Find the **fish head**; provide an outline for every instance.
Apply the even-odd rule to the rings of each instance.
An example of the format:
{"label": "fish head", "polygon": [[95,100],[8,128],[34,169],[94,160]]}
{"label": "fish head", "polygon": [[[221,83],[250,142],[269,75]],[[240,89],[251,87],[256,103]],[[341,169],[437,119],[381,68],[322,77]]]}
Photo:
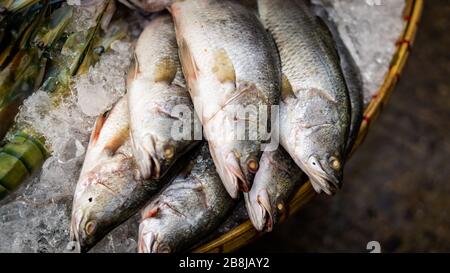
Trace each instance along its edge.
{"label": "fish head", "polygon": [[252,185],[254,177],[259,168],[259,160],[261,156],[260,147],[257,142],[240,140],[241,141],[235,141],[218,146],[210,143],[210,150],[218,173],[221,178],[226,189],[232,198],[237,198],[240,191],[244,192],[248,192]]}
{"label": "fish head", "polygon": [[99,231],[103,229],[101,221],[98,220],[101,218],[94,214],[92,210],[89,209],[85,210],[79,209],[74,211],[72,215],[71,228],[71,241],[77,244],[77,248],[78,248],[80,252],[86,252],[92,247],[106,235],[105,233],[99,235]]}
{"label": "fish head", "polygon": [[84,185],[83,190],[75,194],[70,230],[71,240],[77,242],[80,252],[86,252],[98,242],[110,231],[124,220],[131,216],[133,212],[127,209],[127,204],[131,204],[129,196],[132,191],[139,185],[134,181],[135,171],[132,167],[133,160],[120,154],[109,160],[103,162],[80,178],[79,184]]}
{"label": "fish head", "polygon": [[260,189],[253,191],[253,190],[248,193],[244,193],[244,197],[249,217],[254,227],[259,231],[264,231],[268,232],[272,231],[273,227],[277,223],[282,219],[286,212],[284,200],[277,198],[272,192],[272,194],[268,192],[268,189]]}
{"label": "fish head", "polygon": [[274,223],[273,215],[273,211],[269,196],[266,190],[262,189],[263,190],[253,190],[248,193],[244,193],[244,197],[248,214],[251,221],[256,230],[261,231],[271,231]]}
{"label": "fish head", "polygon": [[165,137],[162,135],[157,136],[155,135],[150,135],[144,138],[147,141],[141,141],[132,139],[132,144],[136,163],[139,169],[141,178],[146,179],[154,178],[158,179],[165,174],[165,173],[176,161],[182,155],[188,150],[196,144],[185,141],[176,141],[170,136]]}
{"label": "fish head", "polygon": [[175,251],[175,243],[181,238],[177,238],[174,234],[178,234],[174,231],[174,227],[179,225],[172,225],[166,224],[166,219],[154,217],[144,218],[139,227],[139,231],[138,250],[139,253],[171,253]]}
{"label": "fish head", "polygon": [[295,182],[289,173],[292,170],[287,170],[284,168],[289,168],[290,163],[284,158],[277,158],[270,155],[274,153],[265,153],[261,159],[261,166],[255,177],[254,184],[249,193],[244,193],[244,197],[249,217],[257,231],[266,231],[270,232],[275,224],[279,222],[286,212],[285,207],[284,192],[294,187],[292,186]]}
{"label": "fish head", "polygon": [[[334,194],[342,185],[344,162],[343,156],[345,145],[345,141],[340,141],[340,135],[336,129],[331,126],[327,126],[311,130],[309,134],[306,134],[298,140],[300,141],[299,145],[295,145],[295,153],[293,157],[295,161],[309,177],[313,187],[319,193],[322,191],[329,195]],[[311,134],[318,134],[314,137],[310,137]]]}
{"label": "fish head", "polygon": [[297,159],[298,164],[308,176],[315,190],[319,193],[322,191],[329,195],[333,194],[342,186],[343,170],[343,160],[340,152],[324,152],[316,151],[311,153],[302,155],[300,160]]}

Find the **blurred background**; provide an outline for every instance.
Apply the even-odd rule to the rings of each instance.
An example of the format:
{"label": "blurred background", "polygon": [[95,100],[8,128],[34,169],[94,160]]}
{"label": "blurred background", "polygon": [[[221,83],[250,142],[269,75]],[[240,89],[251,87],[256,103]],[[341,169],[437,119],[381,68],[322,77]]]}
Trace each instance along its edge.
{"label": "blurred background", "polygon": [[368,241],[379,241],[382,252],[450,252],[450,244],[450,64],[450,2],[446,0],[431,0],[426,2],[417,38],[410,57],[401,79],[387,106],[369,133],[365,141],[347,165],[344,186],[335,197],[319,196],[271,233],[265,235],[240,251],[242,252],[369,252],[366,248]]}

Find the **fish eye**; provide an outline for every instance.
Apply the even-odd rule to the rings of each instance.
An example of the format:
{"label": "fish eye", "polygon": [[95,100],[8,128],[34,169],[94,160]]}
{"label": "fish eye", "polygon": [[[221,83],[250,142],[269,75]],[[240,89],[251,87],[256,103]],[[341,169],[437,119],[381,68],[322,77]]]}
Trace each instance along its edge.
{"label": "fish eye", "polygon": [[249,159],[247,162],[247,166],[250,172],[255,173],[257,172],[259,168],[259,164],[257,160],[253,159]]}
{"label": "fish eye", "polygon": [[174,147],[170,145],[166,145],[168,146],[164,147],[164,154],[165,158],[169,159],[173,158],[174,154],[175,154]]}
{"label": "fish eye", "polygon": [[283,202],[282,204],[281,202],[277,204],[277,208],[279,211],[283,211],[284,209],[284,207]]}
{"label": "fish eye", "polygon": [[92,235],[94,232],[96,228],[96,222],[94,221],[90,221],[86,224],[85,229],[85,231],[87,235]]}
{"label": "fish eye", "polygon": [[329,161],[330,163],[331,168],[336,171],[339,171],[341,168],[341,163],[338,158],[337,158],[333,156],[331,156]]}

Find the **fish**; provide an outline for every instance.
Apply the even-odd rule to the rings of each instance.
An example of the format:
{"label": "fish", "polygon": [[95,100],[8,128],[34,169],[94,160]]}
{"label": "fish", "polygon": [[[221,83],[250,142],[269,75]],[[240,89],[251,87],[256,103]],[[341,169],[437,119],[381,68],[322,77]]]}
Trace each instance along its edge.
{"label": "fish", "polygon": [[250,190],[254,175],[258,169],[264,143],[270,139],[271,107],[279,103],[281,80],[281,69],[280,62],[274,42],[258,19],[254,12],[235,1],[200,0],[196,1],[187,0],[173,3],[169,9],[174,19],[180,58],[183,70],[194,106],[203,128],[217,171],[231,197],[237,198],[240,192],[246,192]]}
{"label": "fish", "polygon": [[[96,166],[100,164],[105,160],[111,158],[120,147],[128,140],[129,126],[129,122],[128,101],[126,97],[122,97],[115,105],[112,110],[102,115],[97,118],[92,132],[90,138],[88,148],[80,174],[80,177],[82,177]],[[79,192],[83,189],[82,184],[78,184],[75,193]]]}
{"label": "fish", "polygon": [[75,251],[86,252],[90,249],[113,229],[134,215],[147,203],[150,198],[159,192],[164,184],[172,180],[181,167],[177,165],[172,168],[173,172],[160,179],[141,180],[137,178],[138,169],[133,158],[129,134],[129,126],[128,105],[126,95],[118,102],[108,114],[98,117],[94,126],[86,156],[75,191],[72,209],[72,214],[70,226],[70,242],[68,246],[68,252]]}
{"label": "fish", "polygon": [[[177,1],[178,0],[120,0],[118,1],[122,3],[125,5],[130,8],[135,9],[146,12],[159,12],[167,8],[173,3]],[[256,9],[256,0],[235,0],[237,1],[243,5],[252,9]]]}
{"label": "fish", "polygon": [[[164,175],[171,166],[183,155],[196,145],[194,129],[200,124],[195,113],[193,105],[182,74],[174,28],[172,20],[170,15],[166,14],[155,18],[144,30],[138,39],[135,51],[135,66],[129,73],[127,83],[127,92],[130,116],[130,133],[134,156],[141,175],[143,179],[158,178]],[[182,134],[177,134],[179,128],[183,130]]]}
{"label": "fish", "polygon": [[290,0],[258,0],[258,10],[262,23],[272,35],[278,48],[281,60],[283,77],[281,92],[279,133],[281,144],[291,156],[299,167],[309,176],[312,185],[318,193],[323,192],[330,195],[335,193],[342,184],[347,142],[349,132],[351,108],[347,86],[340,65],[339,57],[332,37],[328,35],[304,1]]}
{"label": "fish", "polygon": [[[300,185],[303,180],[304,175],[301,170],[295,163],[287,152],[281,146],[277,151],[265,151],[261,159],[261,165],[255,177],[254,184],[249,193],[244,194],[246,205],[250,220],[258,231],[263,231],[270,232],[273,227],[286,212],[289,200]],[[346,146],[347,155],[349,154],[357,137],[362,118],[363,108],[363,101],[362,96],[363,84],[360,71],[349,51],[340,37],[337,28],[329,18],[326,10],[319,6],[314,6],[314,11],[324,25],[329,31],[335,42],[336,48],[339,55],[341,68],[346,82],[349,94],[351,109],[351,120],[349,134]]]}
{"label": "fish", "polygon": [[363,117],[364,106],[363,95],[363,90],[364,86],[362,76],[360,70],[350,52],[340,36],[338,29],[334,22],[330,18],[325,8],[318,5],[314,5],[313,8],[314,13],[318,16],[318,20],[324,25],[324,31],[328,30],[328,35],[332,36],[335,42],[336,49],[339,56],[341,67],[348,90],[351,110],[351,119],[348,138],[346,147],[347,157],[350,153],[356,141]]}
{"label": "fish", "polygon": [[[107,209],[106,204],[110,202],[108,198],[112,199],[118,187],[128,186],[127,184],[135,183],[132,162],[122,153],[115,154],[128,139],[129,126],[128,103],[126,98],[121,98],[109,113],[99,116],[96,121],[90,139],[84,162],[80,173],[80,177],[75,190],[72,211],[72,217],[70,229],[70,236],[72,241],[76,241],[79,245],[80,251],[84,251],[98,241],[100,237],[104,236],[105,232],[102,225],[109,224],[97,219],[112,217],[112,211]],[[119,169],[121,175],[114,175]],[[114,189],[109,186],[113,185]]]}
{"label": "fish", "polygon": [[280,146],[276,151],[265,151],[262,156],[260,163],[260,168],[256,174],[253,186],[249,193],[244,193],[244,199],[249,217],[255,228],[259,231],[265,231],[270,232],[273,228],[288,211],[288,202],[291,196],[304,180],[304,174],[292,159],[288,153]]}
{"label": "fish", "polygon": [[119,2],[132,9],[136,9],[145,12],[159,12],[167,8],[174,0],[119,0]]}
{"label": "fish", "polygon": [[189,164],[187,168],[154,199],[144,209],[141,214],[141,222],[139,228],[138,251],[142,253],[172,253],[184,251],[195,244],[200,239],[220,226],[235,205],[234,200],[229,196],[216,171],[207,145],[203,145],[198,154]]}

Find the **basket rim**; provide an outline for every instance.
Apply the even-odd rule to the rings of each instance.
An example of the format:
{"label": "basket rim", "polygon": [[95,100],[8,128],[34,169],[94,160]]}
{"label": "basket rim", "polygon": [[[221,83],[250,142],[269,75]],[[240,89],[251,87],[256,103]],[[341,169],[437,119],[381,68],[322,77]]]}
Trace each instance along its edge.
{"label": "basket rim", "polygon": [[[390,67],[386,75],[383,83],[379,90],[372,98],[364,113],[363,119],[356,143],[352,149],[352,155],[363,142],[368,132],[369,128],[373,125],[373,121],[377,118],[389,99],[390,96],[400,77],[410,53],[411,48],[414,43],[424,5],[424,0],[406,0],[406,6],[403,14],[403,18],[406,22],[404,30],[396,44],[397,49],[391,61]],[[266,232],[258,232],[253,226],[250,220],[247,220],[236,227],[199,247],[195,248],[192,252],[198,253],[225,252],[231,252],[236,250],[262,235]],[[313,198],[316,194],[308,180],[294,195],[289,203],[289,209],[286,215],[281,220],[283,221],[296,212]]]}

